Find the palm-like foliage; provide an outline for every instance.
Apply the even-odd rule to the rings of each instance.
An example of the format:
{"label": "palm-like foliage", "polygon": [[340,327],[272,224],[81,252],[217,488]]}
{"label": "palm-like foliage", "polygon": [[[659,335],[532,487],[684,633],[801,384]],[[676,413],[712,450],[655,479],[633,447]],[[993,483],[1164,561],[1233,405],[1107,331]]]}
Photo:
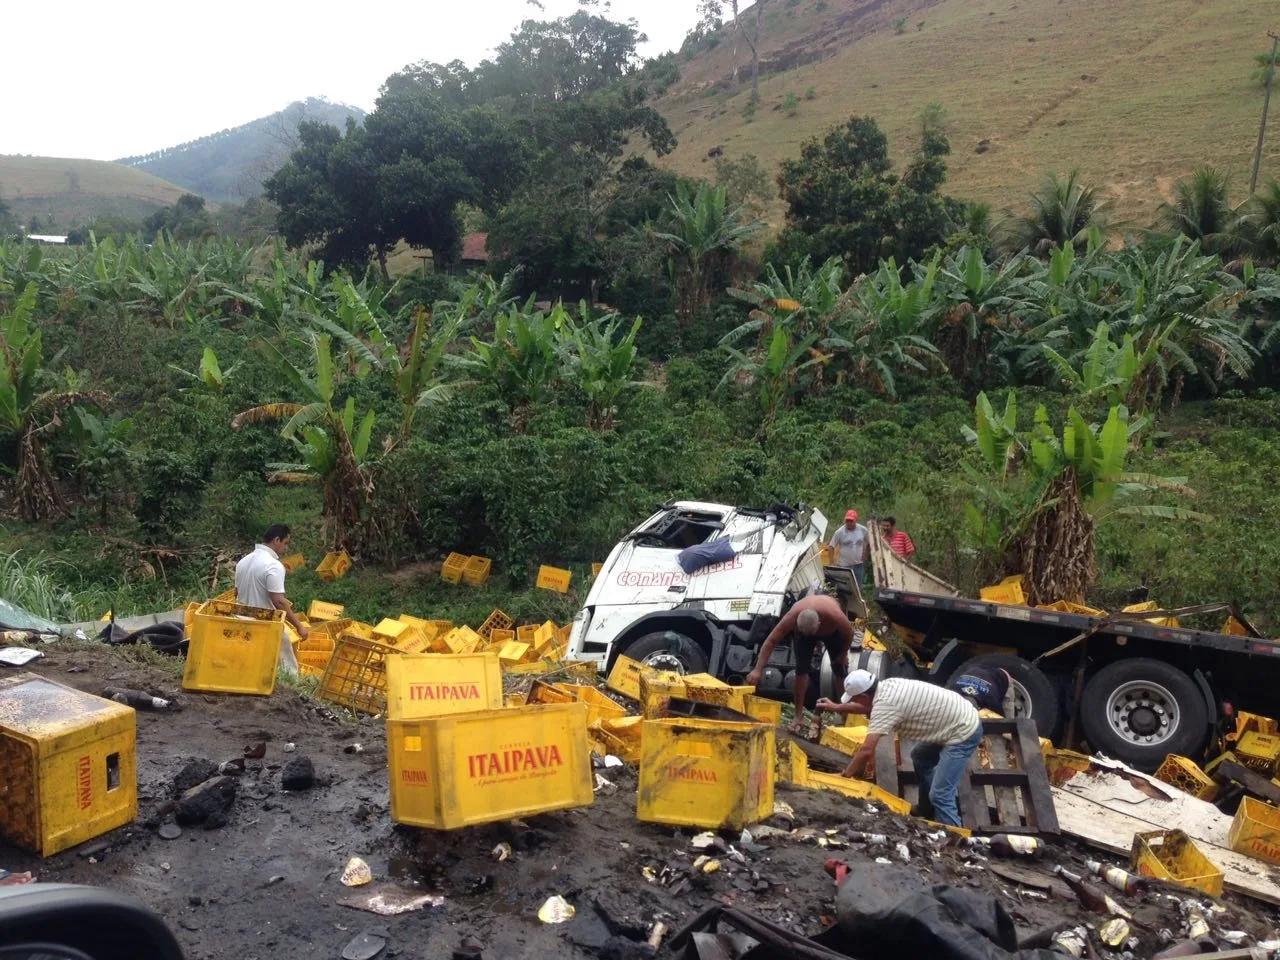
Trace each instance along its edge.
{"label": "palm-like foliage", "polygon": [[1172,326],[1150,338],[1141,353],[1136,348],[1131,334],[1126,334],[1119,345],[1112,341],[1107,323],[1101,321],[1095,330],[1092,344],[1082,353],[1078,369],[1067,359],[1046,344],[1042,349],[1068,391],[1083,401],[1094,402],[1103,401],[1110,406],[1121,406],[1140,411],[1145,407],[1146,396],[1137,394],[1135,387],[1144,383],[1140,378],[1143,372],[1157,362],[1165,340],[1172,330]]}
{"label": "palm-like foliage", "polygon": [[604,432],[612,429],[619,400],[625,391],[639,384],[630,377],[637,352],[635,340],[643,322],[637,316],[626,332],[620,335],[623,322],[615,313],[593,319],[584,301],[580,306],[580,322],[575,323],[571,315],[566,312],[560,330],[564,347],[563,359],[568,375],[586,394],[588,401],[587,426]]}
{"label": "palm-like foliage", "polygon": [[1095,188],[1083,185],[1079,170],[1073,170],[1064,178],[1051,173],[1038,192],[1032,195],[1033,213],[1016,221],[1014,235],[1018,246],[1029,250],[1038,256],[1045,256],[1055,247],[1070,245],[1083,248],[1092,228],[1104,228],[1109,204],[1099,196]]}
{"label": "palm-like foliage", "polygon": [[669,267],[677,292],[678,312],[686,320],[698,314],[707,303],[712,289],[722,278],[742,242],[762,227],[761,222],[749,216],[744,206],[728,206],[726,187],[701,182],[694,190],[682,179],[677,185],[676,195],[669,198],[670,206],[668,230],[654,232],[654,237],[668,246]]}
{"label": "palm-like foliage", "polygon": [[1204,250],[1210,252],[1227,252],[1237,248],[1240,242],[1241,218],[1232,208],[1229,201],[1229,181],[1224,173],[1210,166],[1204,166],[1195,170],[1191,176],[1178,181],[1174,186],[1174,202],[1162,204],[1159,209],[1159,218],[1162,226],[1171,233],[1199,241]]}
{"label": "palm-like foliage", "polygon": [[302,402],[265,404],[244,411],[231,420],[233,430],[250,423],[287,419],[281,434],[293,441],[302,461],[298,464],[277,464],[272,478],[282,482],[316,478],[323,486],[322,510],[333,545],[339,549],[351,548],[362,510],[373,488],[367,475],[360,467],[367,456],[376,414],[370,409],[356,426],[355,398],[348,397],[340,412],[333,403],[342,377],[341,368],[334,361],[330,335],[320,334],[309,337],[310,369],[305,371],[271,343],[261,342],[261,347],[275,362],[275,368]]}
{"label": "palm-like foliage", "polygon": [[832,257],[815,269],[810,258],[806,256],[794,270],[790,264],[785,265],[780,274],[773,263],[766,264],[763,280],[755,282],[748,288],[729,288],[727,292],[735,298],[753,306],[748,321],[730,333],[730,339],[736,341],[749,334],[779,323],[802,337],[814,332],[823,335],[827,332],[827,325],[842,296],[846,271],[841,257]]}
{"label": "palm-like foliage", "polygon": [[811,334],[797,340],[783,326],[775,326],[761,349],[744,351],[724,342],[722,346],[731,359],[731,365],[720,383],[744,382],[754,386],[762,420],[760,430],[764,431],[774,420],[778,411],[789,403],[793,396],[800,373],[821,362],[823,358],[812,350],[817,340],[816,335]]}
{"label": "palm-like foliage", "polygon": [[519,412],[518,425],[530,407],[545,402],[561,371],[557,332],[566,315],[559,303],[549,313],[533,310],[531,300],[521,307],[514,306],[495,316],[492,337],[487,340],[472,336],[470,350],[459,357],[459,364],[478,380],[494,386],[513,412]]}
{"label": "palm-like foliage", "polygon": [[41,331],[34,318],[38,294],[36,283],[27,283],[11,311],[0,317],[0,431],[17,437],[18,451],[17,497],[19,510],[24,520],[32,522],[60,515],[65,508],[61,494],[53,478],[42,439],[61,425],[60,415],[79,403],[102,403],[101,395],[82,390],[73,382],[68,389],[40,389],[50,376],[43,364]]}

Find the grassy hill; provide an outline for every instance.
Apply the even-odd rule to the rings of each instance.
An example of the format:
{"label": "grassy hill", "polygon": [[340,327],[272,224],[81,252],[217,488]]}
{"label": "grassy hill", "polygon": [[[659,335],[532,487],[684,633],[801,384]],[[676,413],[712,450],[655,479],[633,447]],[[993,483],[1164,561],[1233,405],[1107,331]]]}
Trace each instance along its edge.
{"label": "grassy hill", "polygon": [[26,223],[34,216],[39,217],[47,229],[64,230],[102,216],[141,218],[173,202],[185,192],[182,188],[144,171],[105,161],[25,156],[0,156],[0,194],[21,222]]}
{"label": "grassy hill", "polygon": [[[1265,32],[1273,24],[1269,7],[1214,0],[768,0],[763,26],[761,101],[753,117],[743,116],[749,97],[749,50],[738,42],[739,83],[733,84],[733,36],[726,29],[715,47],[682,64],[682,80],[659,104],[681,143],[667,163],[689,175],[710,176],[708,152],[719,145],[729,157],[755,153],[772,173],[780,160],[797,154],[801,141],[854,114],[871,115],[881,124],[899,160],[917,147],[920,109],[932,101],[945,107],[952,146],[948,191],[964,198],[990,201],[998,211],[1022,207],[1044,173],[1078,167],[1115,200],[1116,214],[1144,227],[1177,178],[1206,162],[1230,171],[1236,198],[1245,193],[1263,93],[1250,78],[1254,54],[1271,48]],[[1260,180],[1280,178],[1280,131],[1274,125]],[[797,98],[794,116],[781,108],[788,92]]]}
{"label": "grassy hill", "polygon": [[365,113],[358,108],[314,98],[296,102],[273,114],[199,139],[142,156],[123,158],[120,162],[179,184],[187,190],[213,201],[239,201],[261,194],[261,183],[282,165],[295,145],[297,126],[304,119],[319,121],[343,128],[349,116],[360,122]]}

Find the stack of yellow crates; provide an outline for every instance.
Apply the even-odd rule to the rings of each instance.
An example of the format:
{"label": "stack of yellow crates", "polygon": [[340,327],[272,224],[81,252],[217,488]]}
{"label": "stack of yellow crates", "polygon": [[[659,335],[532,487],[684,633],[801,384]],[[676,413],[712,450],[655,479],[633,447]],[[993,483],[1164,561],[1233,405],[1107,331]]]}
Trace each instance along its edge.
{"label": "stack of yellow crates", "polygon": [[588,704],[582,701],[503,707],[502,671],[498,656],[492,652],[460,655],[399,655],[386,658],[387,731],[392,819],[402,824],[446,830],[590,804],[594,797],[587,733]]}

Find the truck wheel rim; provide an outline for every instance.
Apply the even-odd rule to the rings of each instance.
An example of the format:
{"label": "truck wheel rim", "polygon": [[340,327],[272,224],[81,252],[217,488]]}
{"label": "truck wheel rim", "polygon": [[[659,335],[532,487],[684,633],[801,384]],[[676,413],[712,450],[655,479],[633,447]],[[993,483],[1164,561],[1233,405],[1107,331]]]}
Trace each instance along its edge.
{"label": "truck wheel rim", "polygon": [[1107,701],[1107,719],[1114,732],[1127,742],[1139,745],[1158,745],[1172,737],[1178,728],[1179,712],[1176,700],[1169,690],[1157,683],[1143,680],[1125,683],[1113,690]]}
{"label": "truck wheel rim", "polygon": [[1014,695],[1014,705],[1015,717],[1007,719],[1024,718],[1033,719],[1033,702],[1029,692],[1023,685],[1016,680],[1011,680],[1011,685]]}
{"label": "truck wheel rim", "polygon": [[643,665],[658,670],[673,671],[682,674],[686,672],[685,663],[677,656],[663,650],[649,655],[641,661]]}

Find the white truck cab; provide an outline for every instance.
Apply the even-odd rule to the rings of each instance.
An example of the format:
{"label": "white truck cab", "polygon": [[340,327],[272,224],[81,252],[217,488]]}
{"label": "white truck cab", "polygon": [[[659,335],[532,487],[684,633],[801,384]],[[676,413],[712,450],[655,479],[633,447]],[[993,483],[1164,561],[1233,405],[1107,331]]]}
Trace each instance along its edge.
{"label": "white truck cab", "polygon": [[[620,654],[659,667],[687,672],[709,672],[736,683],[751,670],[759,643],[793,601],[831,578],[831,568],[824,573],[820,551],[828,520],[814,508],[779,504],[764,510],[695,501],[672,501],[645,520],[615,546],[596,577],[573,627],[569,647],[572,658],[595,661],[605,673]],[[733,548],[732,558],[685,574],[676,558],[683,549],[727,536]],[[760,684],[761,692],[782,692],[790,688],[790,649],[780,648]]]}

